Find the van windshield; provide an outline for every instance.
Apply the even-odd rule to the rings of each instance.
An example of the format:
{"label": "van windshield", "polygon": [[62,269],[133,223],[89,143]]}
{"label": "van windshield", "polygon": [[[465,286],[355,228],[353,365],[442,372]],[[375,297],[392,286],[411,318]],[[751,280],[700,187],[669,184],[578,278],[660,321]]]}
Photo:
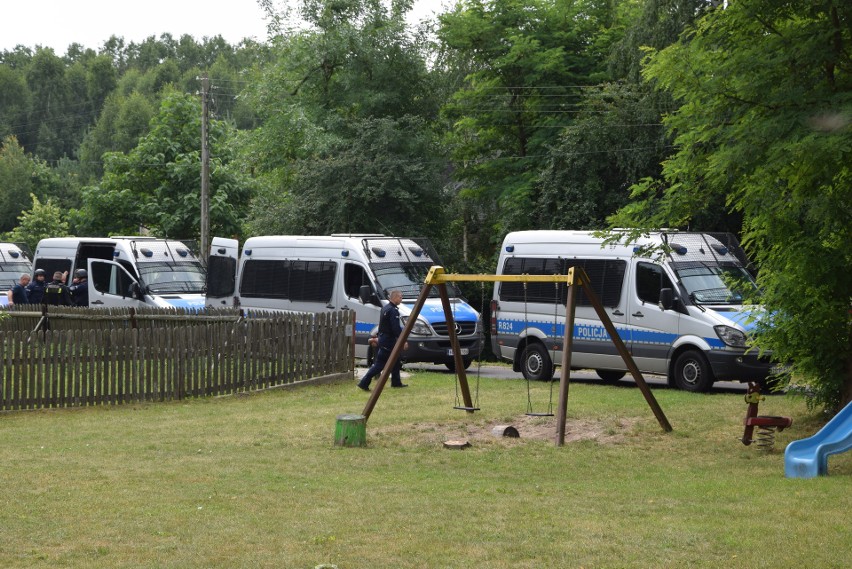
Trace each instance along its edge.
{"label": "van windshield", "polygon": [[703,263],[675,263],[675,272],[688,293],[691,300],[697,304],[716,305],[742,304],[745,297],[753,296],[756,289],[756,285],[752,277],[743,267],[732,264],[719,265]]}
{"label": "van windshield", "polygon": [[205,272],[199,261],[188,261],[175,263],[163,262],[147,262],[138,264],[138,269],[143,282],[152,294],[183,293],[199,294],[204,292],[205,282]]}
{"label": "van windshield", "polygon": [[11,262],[0,264],[0,290],[8,290],[18,283],[21,276],[23,273],[29,274],[32,272],[32,268],[27,262]]}
{"label": "van windshield", "polygon": [[[378,281],[379,286],[386,294],[393,289],[399,289],[404,298],[414,298],[418,297],[423,286],[427,275],[433,263],[429,262],[419,263],[398,263],[372,263],[371,267]],[[451,298],[460,296],[458,289],[453,283],[448,283],[447,292]],[[438,297],[439,293],[437,287],[430,289],[429,297]]]}

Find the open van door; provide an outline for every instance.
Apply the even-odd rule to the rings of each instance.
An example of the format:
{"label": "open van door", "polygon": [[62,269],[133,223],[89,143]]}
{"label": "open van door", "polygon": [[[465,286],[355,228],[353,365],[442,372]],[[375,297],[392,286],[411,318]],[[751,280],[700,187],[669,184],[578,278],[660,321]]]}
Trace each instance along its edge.
{"label": "open van door", "polygon": [[144,291],[138,281],[120,264],[113,261],[89,258],[87,265],[89,278],[89,306],[94,308],[117,307],[130,307],[139,308],[145,306]]}
{"label": "open van door", "polygon": [[237,240],[217,237],[213,237],[207,265],[206,300],[206,306],[216,308],[230,307],[235,305],[236,293],[236,276],[239,252],[239,245]]}

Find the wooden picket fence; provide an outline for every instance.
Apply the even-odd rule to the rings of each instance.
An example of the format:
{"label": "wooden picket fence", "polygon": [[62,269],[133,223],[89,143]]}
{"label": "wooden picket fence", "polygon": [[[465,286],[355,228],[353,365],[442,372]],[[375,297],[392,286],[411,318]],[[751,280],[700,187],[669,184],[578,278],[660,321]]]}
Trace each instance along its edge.
{"label": "wooden picket fence", "polygon": [[146,401],[162,401],[249,391],[311,380],[351,376],[353,363],[350,313],[340,312],[319,314],[298,313],[255,315],[244,319],[233,313],[226,319],[222,314],[204,321],[199,314],[185,321],[167,320],[167,326],[142,325],[135,328],[124,323],[107,325],[91,320],[87,329],[56,329],[53,318],[48,331],[4,330],[10,319],[0,322],[0,410],[12,410],[119,404]]}
{"label": "wooden picket fence", "polygon": [[[146,307],[138,309],[128,308],[95,308],[41,305],[17,305],[0,310],[0,332],[44,330],[69,330],[82,331],[153,327],[158,328],[168,327],[179,328],[191,325],[199,325],[211,322],[235,322],[241,318],[243,312],[234,308],[225,308],[196,310]],[[271,314],[263,313],[259,316],[266,316]]]}

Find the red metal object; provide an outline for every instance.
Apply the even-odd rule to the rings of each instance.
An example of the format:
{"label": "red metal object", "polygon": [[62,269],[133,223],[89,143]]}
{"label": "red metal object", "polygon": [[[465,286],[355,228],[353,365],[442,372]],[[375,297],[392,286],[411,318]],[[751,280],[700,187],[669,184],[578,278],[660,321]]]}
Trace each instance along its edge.
{"label": "red metal object", "polygon": [[744,422],[745,427],[742,441],[744,445],[750,445],[753,441],[753,432],[757,426],[764,436],[758,437],[758,446],[767,446],[771,447],[774,440],[774,432],[779,432],[792,425],[792,419],[788,417],[772,416],[758,416],[758,408],[759,402],[765,398],[760,394],[761,388],[759,384],[750,382],[745,398],[748,407]]}

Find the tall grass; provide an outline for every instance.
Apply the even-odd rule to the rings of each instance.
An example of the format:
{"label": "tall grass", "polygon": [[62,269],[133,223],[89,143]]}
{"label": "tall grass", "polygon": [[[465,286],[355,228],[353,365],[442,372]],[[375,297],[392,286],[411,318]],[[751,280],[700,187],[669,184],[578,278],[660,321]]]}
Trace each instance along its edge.
{"label": "tall grass", "polygon": [[[808,415],[803,400],[773,395],[761,404],[761,414],[794,416],[794,426],[778,435],[775,451],[763,452],[739,442],[746,405],[738,394],[695,395],[661,388],[654,392],[675,430],[664,434],[637,389],[587,384],[572,384],[568,404],[568,434],[581,429],[587,437],[558,448],[553,444],[554,419],[525,419],[526,385],[521,381],[482,379],[479,393],[481,410],[472,416],[453,409],[453,375],[421,372],[409,379],[410,389],[385,391],[367,425],[368,448],[343,448],[332,445],[336,414],[360,412],[367,398],[351,383],[272,391],[255,395],[101,408],[0,414],[0,567],[265,567],[312,568],[324,564],[350,568],[714,567],[847,567],[852,553],[852,452],[830,459],[830,476],[812,480],[784,479],[782,450],[787,442],[815,433],[822,419]],[[488,432],[494,424],[519,424],[520,439],[496,438]],[[538,407],[547,407],[550,386],[535,383],[530,397]],[[466,437],[473,445],[464,451],[443,449],[442,441]]]}

